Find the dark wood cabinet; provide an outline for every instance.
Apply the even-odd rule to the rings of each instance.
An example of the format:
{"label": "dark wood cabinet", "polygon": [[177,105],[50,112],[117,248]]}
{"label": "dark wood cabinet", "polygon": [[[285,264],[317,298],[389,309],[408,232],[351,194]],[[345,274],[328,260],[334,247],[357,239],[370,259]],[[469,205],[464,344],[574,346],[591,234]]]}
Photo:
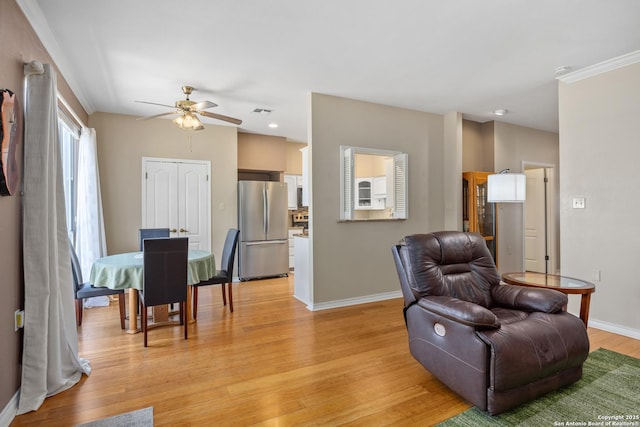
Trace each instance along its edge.
{"label": "dark wood cabinet", "polygon": [[481,234],[485,240],[494,260],[497,265],[497,225],[495,204],[487,202],[487,187],[488,175],[494,172],[464,172],[462,181],[463,189],[463,230]]}

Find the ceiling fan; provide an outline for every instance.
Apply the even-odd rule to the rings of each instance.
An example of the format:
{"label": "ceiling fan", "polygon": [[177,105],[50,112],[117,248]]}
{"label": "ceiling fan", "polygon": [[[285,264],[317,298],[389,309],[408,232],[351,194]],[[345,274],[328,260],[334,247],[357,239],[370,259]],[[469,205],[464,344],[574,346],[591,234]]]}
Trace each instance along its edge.
{"label": "ceiling fan", "polygon": [[196,115],[199,115],[227,122],[237,125],[241,124],[242,120],[220,114],[204,111],[203,110],[210,108],[217,107],[217,104],[210,101],[205,101],[197,102],[190,100],[190,96],[195,89],[193,86],[182,86],[182,92],[186,95],[186,99],[176,101],[174,106],[169,105],[143,101],[136,101],[136,102],[167,107],[174,109],[174,111],[154,115],[140,118],[139,120],[147,120],[168,115],[177,114],[181,115],[172,121],[180,128],[190,130],[201,130],[205,128]]}

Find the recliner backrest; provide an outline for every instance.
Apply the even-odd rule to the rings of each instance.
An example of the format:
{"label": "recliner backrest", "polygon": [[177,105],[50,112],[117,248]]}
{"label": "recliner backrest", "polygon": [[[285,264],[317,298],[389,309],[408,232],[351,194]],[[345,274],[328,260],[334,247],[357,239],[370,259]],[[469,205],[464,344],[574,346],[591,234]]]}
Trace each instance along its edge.
{"label": "recliner backrest", "polygon": [[407,273],[401,258],[400,252],[404,246],[400,245],[396,245],[392,247],[392,251],[396,268],[401,286],[401,290],[403,295],[405,308],[413,304],[416,300],[416,296],[413,292],[409,284]]}
{"label": "recliner backrest", "polygon": [[400,247],[400,255],[407,274],[409,286],[417,299],[429,295],[448,296],[481,305],[487,308],[492,307],[491,287],[500,284],[500,278],[490,253],[482,236],[476,233],[466,233],[454,231],[442,231],[426,234],[419,234],[407,236],[402,240]]}

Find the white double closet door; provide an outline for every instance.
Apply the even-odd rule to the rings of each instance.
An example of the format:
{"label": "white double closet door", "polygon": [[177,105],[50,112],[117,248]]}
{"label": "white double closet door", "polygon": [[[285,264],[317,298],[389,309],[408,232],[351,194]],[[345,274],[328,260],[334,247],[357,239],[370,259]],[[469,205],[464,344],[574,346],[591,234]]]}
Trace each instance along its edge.
{"label": "white double closet door", "polygon": [[211,208],[210,197],[211,193],[210,172],[210,162],[204,161],[151,158],[142,158],[142,228],[170,228],[170,237],[189,237],[189,249],[211,250],[211,244],[210,240]]}

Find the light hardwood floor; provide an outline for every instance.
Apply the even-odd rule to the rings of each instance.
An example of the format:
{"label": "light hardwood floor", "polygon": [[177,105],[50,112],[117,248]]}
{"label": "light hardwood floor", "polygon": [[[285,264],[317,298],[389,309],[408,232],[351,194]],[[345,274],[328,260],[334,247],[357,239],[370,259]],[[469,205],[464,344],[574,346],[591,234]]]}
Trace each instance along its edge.
{"label": "light hardwood floor", "polygon": [[[127,335],[119,326],[117,305],[86,310],[82,327],[78,329],[80,356],[91,361],[92,373],[70,389],[47,399],[38,411],[16,417],[11,426],[71,426],[153,405],[155,426],[261,425],[265,426],[334,425],[432,425],[466,410],[469,406],[430,375],[410,356],[402,312],[402,299],[397,299],[311,313],[292,296],[293,277],[234,284],[234,314],[222,306],[220,286],[201,288],[197,323],[190,325],[188,341],[183,340],[181,327],[160,328],[149,331],[149,348],[143,348],[142,335]],[[592,349],[602,347],[640,358],[640,341],[589,328]]]}

